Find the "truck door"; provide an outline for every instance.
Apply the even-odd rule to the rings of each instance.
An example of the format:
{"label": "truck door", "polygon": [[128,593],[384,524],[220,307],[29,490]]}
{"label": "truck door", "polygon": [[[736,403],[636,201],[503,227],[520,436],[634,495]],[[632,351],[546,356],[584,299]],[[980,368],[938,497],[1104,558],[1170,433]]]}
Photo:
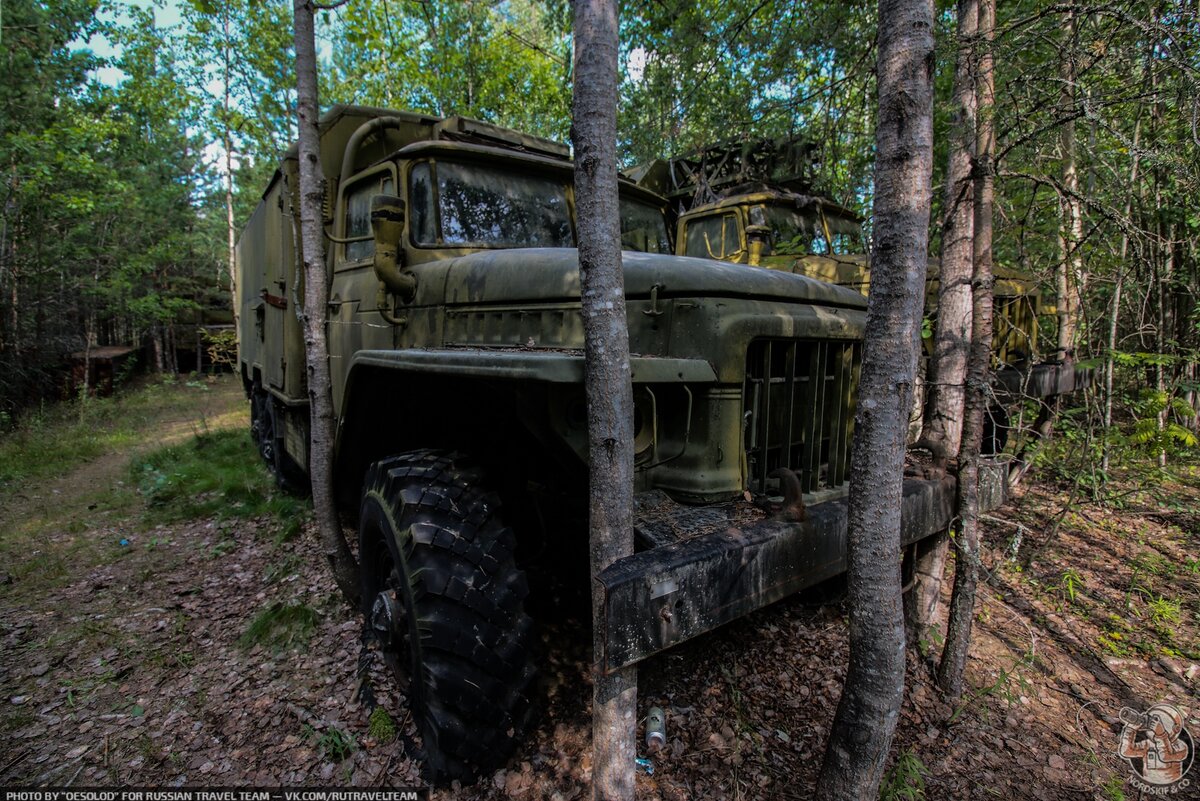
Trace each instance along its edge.
{"label": "truck door", "polygon": [[351,358],[357,350],[392,347],[392,326],[383,320],[376,309],[376,294],[378,282],[373,269],[374,244],[370,219],[371,199],[380,194],[395,194],[395,164],[388,163],[373,167],[345,181],[339,191],[338,212],[334,222],[335,236],[344,242],[334,245],[333,275],[329,300],[328,336],[335,409],[339,411]]}

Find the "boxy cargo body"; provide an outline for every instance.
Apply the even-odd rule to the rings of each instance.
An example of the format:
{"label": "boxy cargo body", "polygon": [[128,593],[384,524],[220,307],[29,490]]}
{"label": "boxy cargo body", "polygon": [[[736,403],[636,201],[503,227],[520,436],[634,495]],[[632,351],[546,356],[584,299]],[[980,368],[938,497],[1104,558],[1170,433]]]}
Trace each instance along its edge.
{"label": "boxy cargo body", "polygon": [[[506,759],[530,721],[536,673],[526,574],[568,576],[587,588],[586,443],[581,313],[571,164],[565,146],[477,122],[358,107],[333,107],[320,121],[329,304],[326,317],[336,418],[335,479],[343,509],[357,509],[365,624],[403,680],[435,778],[470,778]],[[860,293],[800,275],[674,255],[662,198],[625,180],[621,186],[623,262],[634,390],[638,552],[595,577],[606,596],[605,669],[621,668],[843,571],[849,458],[866,304]],[[237,245],[240,369],[252,407],[252,427],[263,456],[286,485],[306,483],[308,417],[303,345],[297,313],[305,293],[296,252],[297,162],[293,148],[269,184]],[[905,544],[941,531],[949,522],[953,481],[908,481],[905,498]]]}

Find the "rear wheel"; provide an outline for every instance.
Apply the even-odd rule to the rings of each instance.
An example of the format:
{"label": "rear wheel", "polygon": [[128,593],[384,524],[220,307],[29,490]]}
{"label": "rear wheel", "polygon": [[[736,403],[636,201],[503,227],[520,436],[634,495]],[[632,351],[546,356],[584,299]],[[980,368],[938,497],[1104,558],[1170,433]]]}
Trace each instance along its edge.
{"label": "rear wheel", "polygon": [[285,413],[278,402],[268,393],[257,386],[251,393],[251,433],[260,454],[274,476],[278,487],[294,495],[306,495],[310,490],[306,471],[288,453],[283,443],[284,423],[281,419]]}
{"label": "rear wheel", "polygon": [[498,498],[480,488],[478,471],[460,456],[433,451],[417,451],[377,462],[367,472],[359,524],[364,612],[408,701],[421,735],[429,778],[438,784],[455,779],[469,781],[504,764],[532,720],[535,677],[533,623],[523,610],[528,589],[524,573],[514,563],[515,536],[498,518]]}

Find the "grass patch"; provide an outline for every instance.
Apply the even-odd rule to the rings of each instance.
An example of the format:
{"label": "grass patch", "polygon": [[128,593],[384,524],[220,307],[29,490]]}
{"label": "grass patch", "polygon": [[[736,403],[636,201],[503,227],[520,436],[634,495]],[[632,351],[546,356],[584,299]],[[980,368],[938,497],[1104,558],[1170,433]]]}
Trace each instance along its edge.
{"label": "grass patch", "polygon": [[281,523],[277,536],[280,540],[289,539],[298,533],[308,506],[308,501],[285,494],[276,487],[272,477],[263,465],[248,432],[240,429],[201,434],[183,444],[166,448],[134,460],[130,468],[132,477],[147,505],[145,516],[150,523],[167,523],[209,517],[222,519],[270,516]]}
{"label": "grass patch", "polygon": [[241,647],[248,649],[256,645],[262,645],[276,651],[281,651],[291,647],[307,643],[316,627],[319,620],[319,613],[305,604],[285,604],[278,601],[270,604],[258,613],[238,642]]}
{"label": "grass patch", "polygon": [[0,492],[38,478],[59,475],[82,463],[140,441],[145,435],[148,422],[170,416],[190,413],[195,408],[197,395],[208,392],[207,385],[198,382],[182,383],[151,381],[131,388],[109,398],[82,398],[69,402],[42,406],[25,414],[12,431],[0,436]]}
{"label": "grass patch", "polygon": [[336,762],[345,761],[357,748],[357,743],[353,736],[348,733],[336,728],[331,728],[325,732],[320,734],[309,724],[305,724],[302,730],[304,738],[315,744],[322,756]]}

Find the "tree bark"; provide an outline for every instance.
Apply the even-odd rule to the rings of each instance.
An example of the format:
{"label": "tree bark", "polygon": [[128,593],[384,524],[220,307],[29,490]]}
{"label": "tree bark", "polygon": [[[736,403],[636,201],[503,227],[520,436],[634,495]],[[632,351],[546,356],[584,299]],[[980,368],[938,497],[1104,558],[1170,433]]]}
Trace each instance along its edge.
{"label": "tree bark", "polygon": [[1061,198],[1062,218],[1061,229],[1062,257],[1057,276],[1057,311],[1059,322],[1057,345],[1057,358],[1064,361],[1074,360],[1076,335],[1079,322],[1081,289],[1084,279],[1081,245],[1083,237],[1082,204],[1080,198],[1076,156],[1074,111],[1076,92],[1076,72],[1074,58],[1076,43],[1076,23],[1073,11],[1067,10],[1065,20],[1063,54],[1060,64],[1060,99],[1066,119],[1061,128],[1061,140],[1063,163],[1063,190]]}
{"label": "tree bark", "polygon": [[310,417],[309,471],[314,511],[323,553],[330,565],[336,583],[349,604],[357,609],[359,592],[356,563],[341,530],[334,499],[332,468],[332,450],[334,423],[325,321],[328,297],[328,284],[325,266],[321,208],[322,191],[319,156],[318,99],[313,10],[312,0],[294,0],[294,33],[298,92],[300,236],[304,278],[303,314],[302,323],[305,346]]}
{"label": "tree bark", "polygon": [[[974,79],[974,46],[978,14],[978,0],[959,0],[957,8],[957,49],[942,231],[937,320],[933,353],[927,374],[928,395],[921,444],[929,449],[938,463],[959,450],[962,427],[964,391],[972,316],[971,283],[974,222],[974,180],[972,175],[975,152],[976,105]],[[937,623],[938,603],[950,538],[945,534],[920,543],[914,551],[913,587],[904,600],[909,643],[922,643],[927,631]]]}
{"label": "tree bark", "polygon": [[969,648],[978,576],[979,554],[979,510],[978,477],[985,414],[990,394],[989,377],[992,336],[992,212],[994,181],[994,81],[992,47],[995,18],[995,0],[979,0],[978,30],[981,39],[976,84],[978,114],[976,154],[977,158],[973,258],[974,264],[971,350],[965,401],[965,419],[958,459],[957,504],[960,524],[955,541],[956,556],[954,584],[945,645],[938,673],[939,684],[952,702],[961,698],[964,671]]}
{"label": "tree bark", "polygon": [[230,121],[231,105],[231,43],[230,20],[231,10],[225,5],[223,12],[223,92],[223,111],[222,128],[223,146],[225,153],[225,181],[224,192],[227,240],[227,263],[234,330],[239,330],[238,323],[240,312],[238,306],[236,264],[236,232],[234,214],[234,184],[232,150],[233,145]]}
{"label": "tree bark", "polygon": [[[580,275],[585,342],[585,384],[588,417],[590,553],[591,570],[593,577],[617,559],[633,553],[633,409],[627,324],[621,263],[616,150],[618,15],[616,0],[576,0],[574,7],[575,70],[572,133],[574,145]],[[594,650],[592,798],[601,801],[632,799],[634,795],[636,668],[627,668],[606,674],[602,668],[604,633],[602,597],[597,582],[592,587]]]}
{"label": "tree bark", "polygon": [[924,294],[931,192],[932,142],[933,0],[880,0],[877,68],[879,99],[876,146],[874,217],[875,235],[865,346],[851,466],[848,543],[850,658],[846,682],[831,731],[816,795],[824,799],[856,799],[876,797],[903,699],[905,664],[900,561],[900,519],[905,445],[916,372]]}
{"label": "tree bark", "polygon": [[[1128,228],[1122,230],[1117,270],[1106,342],[1104,381],[1103,442],[1102,471],[1107,475],[1110,463],[1110,441],[1112,421],[1116,347],[1120,312],[1125,276],[1125,265],[1129,250],[1130,240]],[[1134,125],[1131,153],[1130,183],[1125,206],[1125,218],[1127,227],[1132,224],[1133,200],[1139,193],[1138,175],[1140,163],[1141,118],[1140,113]]]}
{"label": "tree bark", "polygon": [[937,323],[928,379],[929,397],[923,439],[935,444],[945,454],[958,453],[962,429],[964,382],[966,376],[972,316],[971,280],[974,221],[974,180],[972,171],[975,153],[976,111],[973,50],[978,18],[978,0],[958,0],[957,50],[948,161],[945,185],[945,215],[942,234]]}

